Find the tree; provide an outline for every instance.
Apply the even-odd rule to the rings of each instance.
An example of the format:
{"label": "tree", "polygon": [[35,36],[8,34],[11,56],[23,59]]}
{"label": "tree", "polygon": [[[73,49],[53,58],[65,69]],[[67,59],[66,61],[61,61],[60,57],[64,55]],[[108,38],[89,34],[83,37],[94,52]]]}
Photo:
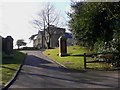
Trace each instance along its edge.
{"label": "tree", "polygon": [[[45,31],[44,32],[44,36],[45,38],[44,37],[48,50],[50,47],[50,43],[51,35],[49,27],[52,25],[57,25],[60,18],[59,19],[59,14],[56,12],[54,7],[51,3],[47,3],[44,7],[40,12],[38,15],[38,18],[33,20],[34,27],[39,30]],[[49,35],[47,36],[49,37],[45,37],[46,35],[45,34]]]}
{"label": "tree", "polygon": [[90,48],[92,51],[96,44],[96,43],[101,44],[105,44],[105,41],[107,44],[105,45],[109,45],[109,41],[110,43],[114,38],[115,40],[116,32],[119,33],[119,23],[120,23],[118,19],[120,19],[120,13],[119,8],[120,10],[120,4],[119,2],[115,3],[116,2],[111,3],[95,2],[97,3],[77,2],[72,4],[71,3],[72,11],[73,9],[72,13],[68,13],[69,17],[70,17],[69,26],[71,30],[72,31],[79,42],[88,47],[90,47]]}
{"label": "tree", "polygon": [[18,41],[17,39],[16,46],[17,44],[19,50],[20,46],[26,46],[27,43],[26,42],[25,43],[23,39],[19,39]]}

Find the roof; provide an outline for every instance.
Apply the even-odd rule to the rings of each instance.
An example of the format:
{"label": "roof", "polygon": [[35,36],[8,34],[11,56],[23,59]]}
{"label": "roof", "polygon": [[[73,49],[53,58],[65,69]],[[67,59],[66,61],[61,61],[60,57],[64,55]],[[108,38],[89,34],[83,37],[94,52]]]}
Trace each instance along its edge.
{"label": "roof", "polygon": [[[58,27],[54,25],[51,25],[49,26],[50,30],[56,29],[54,30],[60,30],[58,29],[62,30],[65,30],[65,28]],[[46,30],[49,30],[47,28],[49,27],[47,27]]]}
{"label": "roof", "polygon": [[[29,39],[33,40],[38,34],[33,34],[35,35],[32,35]],[[38,31],[38,33],[41,33],[39,34],[44,35],[44,32],[42,31]]]}
{"label": "roof", "polygon": [[70,33],[66,33],[64,34],[66,38],[72,38],[72,34]]}
{"label": "roof", "polygon": [[38,35],[40,33],[42,35],[44,35],[44,31],[38,31]]}
{"label": "roof", "polygon": [[36,36],[39,34],[35,34],[33,35],[29,38],[29,39],[33,40],[35,37]]}

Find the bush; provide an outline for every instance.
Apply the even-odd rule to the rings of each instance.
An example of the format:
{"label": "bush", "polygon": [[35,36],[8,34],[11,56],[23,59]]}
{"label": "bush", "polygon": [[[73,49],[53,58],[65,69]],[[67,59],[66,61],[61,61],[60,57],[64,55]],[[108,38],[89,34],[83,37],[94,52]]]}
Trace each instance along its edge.
{"label": "bush", "polygon": [[118,53],[114,53],[113,55],[112,64],[114,67],[120,67],[120,54]]}
{"label": "bush", "polygon": [[115,67],[120,67],[120,40],[118,39],[112,39],[114,40],[107,42],[105,42],[101,41],[103,42],[100,41],[96,42],[94,46],[94,52],[99,53],[105,53],[103,54],[107,53],[105,54],[109,53],[112,53],[113,55],[113,57],[105,61],[108,63],[110,63]]}

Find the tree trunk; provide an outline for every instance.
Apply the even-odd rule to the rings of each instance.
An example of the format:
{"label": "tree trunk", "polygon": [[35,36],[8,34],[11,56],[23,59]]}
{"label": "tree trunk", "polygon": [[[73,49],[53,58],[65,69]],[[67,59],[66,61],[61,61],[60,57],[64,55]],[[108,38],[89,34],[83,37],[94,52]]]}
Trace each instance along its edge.
{"label": "tree trunk", "polygon": [[[51,35],[49,31],[49,34],[48,32],[49,36],[47,43],[47,49],[50,49],[51,48],[50,44],[51,42],[50,41],[51,39]],[[49,30],[49,28],[47,29]]]}
{"label": "tree trunk", "polygon": [[52,48],[50,46],[50,42],[47,42],[47,49],[48,49]]}
{"label": "tree trunk", "polygon": [[19,49],[20,45],[19,47],[18,45],[18,51]]}

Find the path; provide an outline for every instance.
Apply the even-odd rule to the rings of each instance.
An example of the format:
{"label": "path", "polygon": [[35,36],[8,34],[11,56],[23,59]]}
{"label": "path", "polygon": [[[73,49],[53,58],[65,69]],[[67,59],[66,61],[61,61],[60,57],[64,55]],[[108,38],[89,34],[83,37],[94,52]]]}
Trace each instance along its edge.
{"label": "path", "polygon": [[82,72],[72,72],[65,69],[61,67],[60,67],[56,64],[51,62],[51,60],[42,54],[41,51],[24,51],[28,53],[28,55],[25,61],[25,65],[23,65],[22,69],[17,79],[10,88],[67,88],[65,87],[70,88],[111,88],[118,87],[118,72],[116,71],[100,71]]}

